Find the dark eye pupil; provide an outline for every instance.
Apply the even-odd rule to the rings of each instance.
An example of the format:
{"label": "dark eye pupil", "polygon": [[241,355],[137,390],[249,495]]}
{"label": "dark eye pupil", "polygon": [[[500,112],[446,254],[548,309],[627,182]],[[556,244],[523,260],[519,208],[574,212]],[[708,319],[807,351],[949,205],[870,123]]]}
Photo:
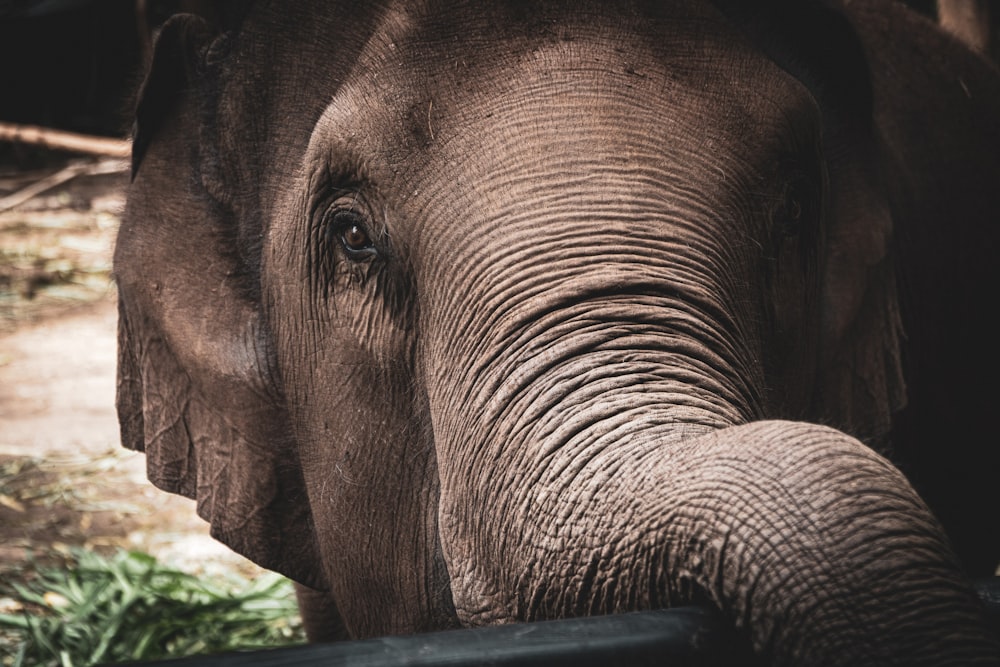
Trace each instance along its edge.
{"label": "dark eye pupil", "polygon": [[355,250],[362,250],[370,245],[370,241],[366,233],[357,225],[349,225],[344,230],[342,234],[343,241],[348,248]]}

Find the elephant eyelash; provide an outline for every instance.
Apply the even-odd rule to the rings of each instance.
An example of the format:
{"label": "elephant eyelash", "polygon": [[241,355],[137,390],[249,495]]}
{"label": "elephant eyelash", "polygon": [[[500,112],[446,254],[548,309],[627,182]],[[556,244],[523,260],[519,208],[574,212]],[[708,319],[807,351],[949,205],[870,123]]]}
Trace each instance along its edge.
{"label": "elephant eyelash", "polygon": [[308,269],[311,280],[317,281],[318,292],[328,299],[340,288],[358,288],[381,273],[383,266],[391,256],[388,231],[384,223],[386,214],[376,206],[379,200],[362,165],[356,162],[339,160],[334,156],[324,167],[313,172],[308,185],[309,234]]}
{"label": "elephant eyelash", "polygon": [[368,203],[355,189],[339,189],[330,196],[317,199],[313,206],[312,225],[308,272],[325,298],[329,298],[335,291],[337,286],[363,286],[378,270],[388,256],[388,233],[373,224]]}

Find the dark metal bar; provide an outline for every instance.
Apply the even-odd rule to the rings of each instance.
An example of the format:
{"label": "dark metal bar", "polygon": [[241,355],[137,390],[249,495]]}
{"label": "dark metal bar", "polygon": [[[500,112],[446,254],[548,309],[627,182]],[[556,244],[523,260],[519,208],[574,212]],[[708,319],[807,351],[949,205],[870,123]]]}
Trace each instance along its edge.
{"label": "dark metal bar", "polygon": [[[704,609],[685,607],[657,611],[499,626],[328,644],[318,644],[251,652],[191,657],[155,663],[175,667],[453,667],[483,665],[498,667],[563,667],[668,665],[683,667],[728,667],[754,663],[748,647],[716,614]],[[1000,576],[975,582],[976,589],[1000,631]]]}
{"label": "dark metal bar", "polygon": [[328,644],[312,645],[262,651],[185,658],[157,663],[177,667],[320,667],[350,666],[355,667],[430,667],[486,665],[497,667],[625,666],[664,665],[719,667],[745,664],[749,654],[719,618],[708,611],[696,608],[678,608],[658,611],[508,625]]}
{"label": "dark metal bar", "polygon": [[1000,637],[1000,577],[992,577],[978,580],[973,583],[980,598],[985,604],[989,618],[992,622],[995,629]]}

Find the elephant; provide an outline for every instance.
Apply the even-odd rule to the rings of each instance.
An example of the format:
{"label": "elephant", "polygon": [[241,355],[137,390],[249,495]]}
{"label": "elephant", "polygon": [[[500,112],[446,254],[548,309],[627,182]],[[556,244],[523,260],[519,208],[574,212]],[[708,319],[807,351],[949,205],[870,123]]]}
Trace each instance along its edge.
{"label": "elephant", "polygon": [[982,0],[937,0],[937,12],[939,21],[942,27],[959,39],[966,43],[973,49],[988,55],[995,51],[992,37],[997,31],[997,20],[992,17],[989,3]]}
{"label": "elephant", "polygon": [[119,300],[118,412],[124,446],[145,452],[150,481],[164,490],[193,498],[215,537],[237,552],[296,581],[309,637],[318,642],[699,604],[714,608],[764,665],[999,664],[998,638],[970,580],[992,574],[1000,557],[1000,535],[974,518],[997,508],[996,378],[1000,369],[991,309],[997,298],[1000,192],[1000,76],[992,65],[898,2],[871,0],[398,1],[330,2],[220,4],[213,20],[179,14],[163,26],[136,102],[131,181],[113,260]]}

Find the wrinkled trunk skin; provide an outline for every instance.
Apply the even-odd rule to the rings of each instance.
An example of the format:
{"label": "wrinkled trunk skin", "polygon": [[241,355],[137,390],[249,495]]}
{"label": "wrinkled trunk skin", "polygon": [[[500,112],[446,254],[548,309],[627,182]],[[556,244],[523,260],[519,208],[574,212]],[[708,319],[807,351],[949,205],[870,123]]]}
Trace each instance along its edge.
{"label": "wrinkled trunk skin", "polygon": [[619,322],[616,335],[588,341],[574,326],[557,342],[529,349],[509,341],[492,366],[503,371],[495,376],[481,368],[430,401],[456,399],[463,405],[435,412],[441,477],[440,531],[456,609],[462,624],[474,625],[708,603],[723,611],[769,665],[970,664],[996,653],[975,597],[964,581],[934,518],[895,468],[860,442],[834,429],[793,421],[754,421],[753,396],[725,374],[719,357],[694,358],[698,345],[670,341],[663,331],[630,336]]}
{"label": "wrinkled trunk skin", "polygon": [[[415,270],[424,284],[448,287],[421,292],[419,354],[432,423],[440,484],[438,523],[455,609],[462,625],[478,625],[709,602],[723,611],[770,664],[971,664],[998,654],[974,594],[964,582],[936,521],[900,473],[861,442],[830,428],[780,419],[802,416],[817,362],[806,353],[769,366],[774,320],[801,339],[816,341],[814,299],[793,295],[772,321],[760,315],[773,295],[758,262],[759,244],[731,242],[735,221],[753,220],[738,192],[764,179],[749,166],[736,175],[722,166],[740,162],[723,150],[691,152],[666,163],[648,144],[665,151],[678,127],[638,121],[630,91],[614,98],[590,100],[602,115],[572,97],[580,82],[548,69],[546,83],[505,120],[521,140],[515,148],[492,146],[485,127],[457,138],[444,138],[434,166],[466,198],[450,209],[422,189],[407,204],[427,222],[416,239]],[[717,137],[728,131],[768,162],[766,140],[745,134],[745,125],[729,116],[711,121]],[[704,119],[706,108],[684,109],[685,97],[677,93],[673,119]],[[711,183],[718,170],[727,172],[726,187],[690,188],[691,183]],[[609,139],[617,128],[642,125],[619,145]],[[453,224],[455,209],[472,212],[475,224]],[[473,197],[479,192],[504,193],[491,207]],[[789,107],[800,102],[801,90],[788,87]],[[785,257],[785,276],[800,258]],[[470,164],[463,155],[491,156]]]}
{"label": "wrinkled trunk skin", "polygon": [[[635,163],[620,169],[603,166],[616,148],[598,141],[610,128],[587,129],[587,117],[557,118],[551,122],[576,128],[589,151],[546,145],[542,123],[538,138],[523,132],[524,152],[545,156],[536,178],[490,184],[513,202],[531,201],[533,191],[554,190],[560,167],[574,174],[598,170],[613,199],[592,191],[585,182],[560,183],[561,198],[551,203],[498,212],[481,238],[461,237],[457,227],[433,229],[427,238],[451,240],[421,248],[426,266],[469,267],[439,280],[450,287],[422,301],[423,361],[440,478],[439,531],[456,611],[465,626],[603,613],[704,602],[717,606],[744,632],[757,653],[770,664],[968,664],[998,653],[980,609],[932,515],[896,468],[860,442],[826,426],[774,419],[803,413],[783,397],[809,392],[784,385],[783,367],[767,365],[768,322],[755,315],[768,295],[748,244],[731,249],[726,226],[746,213],[720,189],[691,195],[684,182],[706,182],[713,158],[689,158],[668,170]],[[787,329],[814,338],[812,301],[792,301],[782,316]],[[793,361],[794,375],[808,385],[814,360],[807,354]],[[430,220],[449,220],[427,203]]]}
{"label": "wrinkled trunk skin", "polygon": [[[493,288],[476,306],[462,301],[468,289],[454,289],[445,305],[427,304],[427,317],[449,321],[427,351],[429,396],[440,474],[439,530],[457,615],[464,626],[708,603],[722,610],[768,664],[850,665],[987,664],[998,649],[934,517],[897,469],[859,441],[827,426],[764,418],[779,411],[757,387],[767,383],[753,335],[729,307],[712,307],[712,293],[724,272],[712,262],[711,246],[698,258],[669,242],[676,225],[663,221],[660,233],[671,253],[627,241],[633,262],[628,267],[599,250],[581,254],[584,260],[553,259],[536,281],[526,268],[516,277],[487,277]],[[681,267],[699,267],[698,281],[671,280]],[[526,259],[507,251],[505,269]],[[500,256],[493,262],[476,259],[469,266],[502,266]],[[615,291],[599,290],[615,276]],[[560,215],[551,214],[545,224],[554,228]],[[551,275],[574,276],[562,283]]]}
{"label": "wrinkled trunk skin", "polygon": [[[646,425],[623,437],[612,429],[596,427],[559,447],[543,444],[479,467],[474,475],[443,471],[444,486],[462,503],[441,503],[441,525],[456,606],[463,624],[479,625],[522,618],[540,619],[707,602],[723,610],[770,665],[969,664],[997,652],[982,624],[978,602],[962,580],[934,519],[895,468],[860,443],[835,430],[796,422],[765,421],[715,430],[687,428],[674,424]],[[521,468],[532,472],[515,477],[494,472]],[[952,624],[968,634],[941,633],[941,627]]]}

